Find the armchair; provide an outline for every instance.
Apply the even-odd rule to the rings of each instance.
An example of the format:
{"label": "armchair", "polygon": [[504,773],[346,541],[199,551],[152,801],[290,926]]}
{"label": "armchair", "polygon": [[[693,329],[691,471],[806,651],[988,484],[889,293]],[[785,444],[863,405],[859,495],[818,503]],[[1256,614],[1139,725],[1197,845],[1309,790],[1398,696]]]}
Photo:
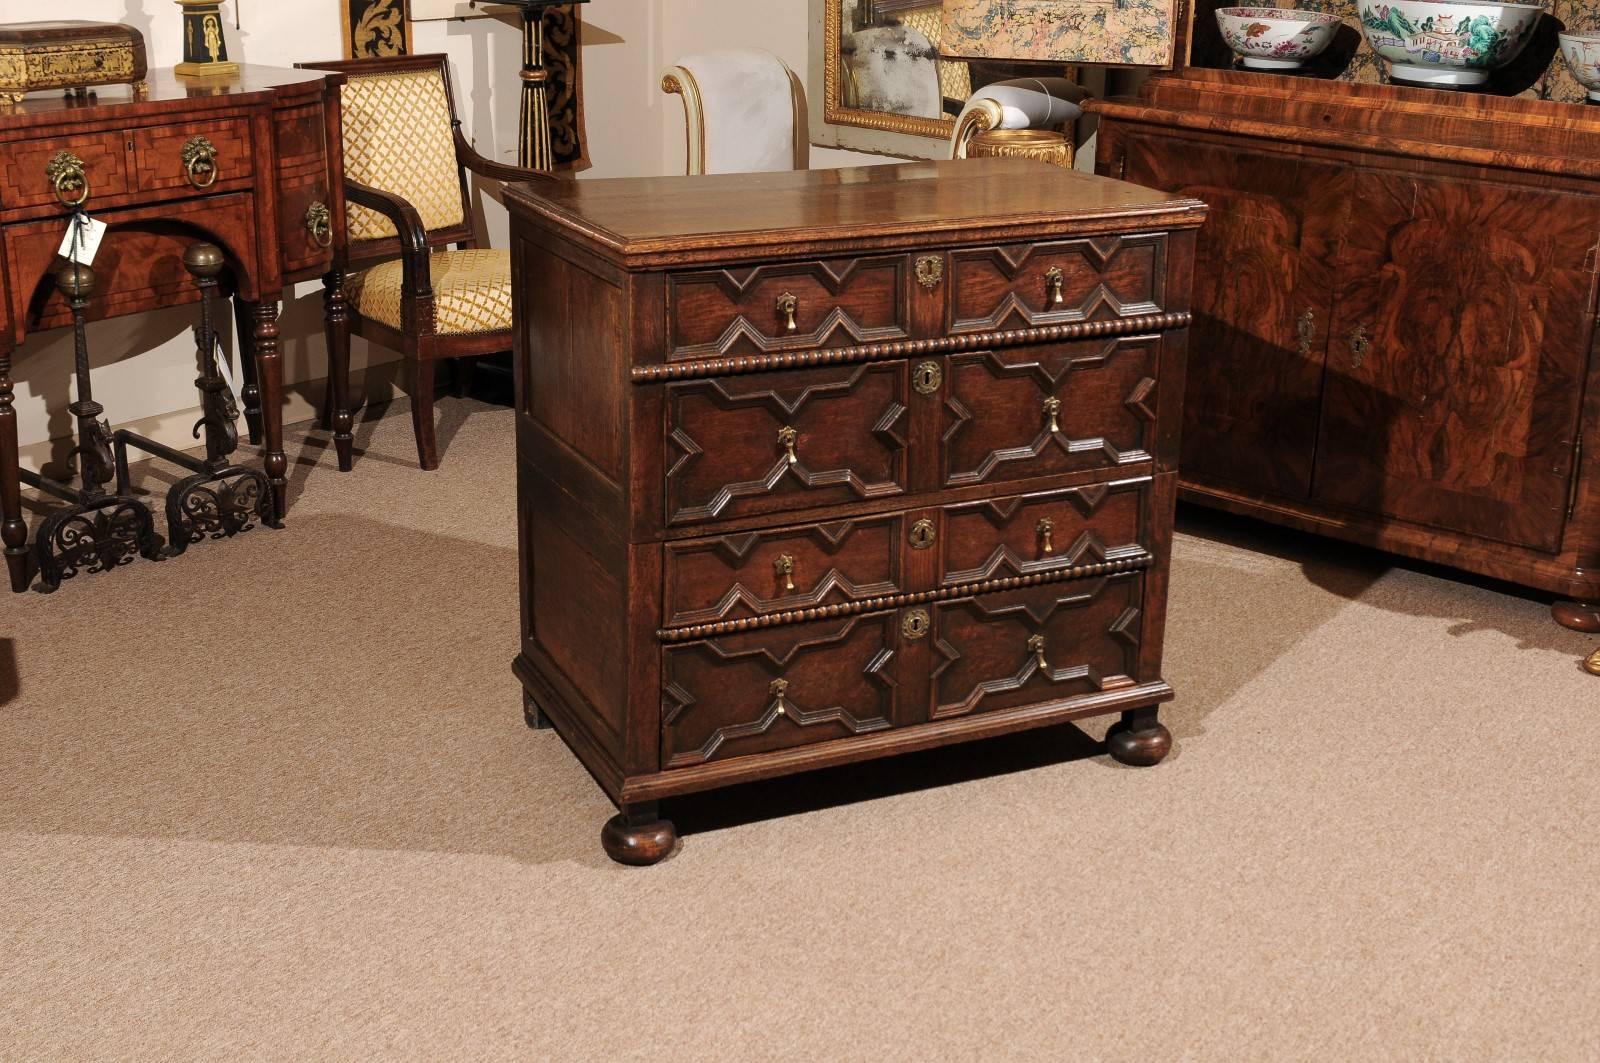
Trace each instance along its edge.
{"label": "armchair", "polygon": [[345,72],[347,80],[341,91],[347,232],[335,247],[335,264],[323,281],[330,366],[323,422],[331,429],[340,469],[348,472],[354,459],[348,375],[351,333],[404,354],[419,461],[423,470],[439,467],[433,409],[436,362],[441,359],[469,359],[511,348],[512,306],[509,253],[503,250],[478,248],[471,222],[466,171],[505,181],[555,180],[549,174],[496,162],[480,155],[465,138],[456,116],[446,56],[426,55],[298,64],[305,67]]}
{"label": "armchair", "polygon": [[795,75],[776,55],[758,48],[737,48],[688,54],[662,73],[662,91],[681,96],[685,112],[688,174],[765,172],[807,169],[809,160],[807,118],[803,92]]}

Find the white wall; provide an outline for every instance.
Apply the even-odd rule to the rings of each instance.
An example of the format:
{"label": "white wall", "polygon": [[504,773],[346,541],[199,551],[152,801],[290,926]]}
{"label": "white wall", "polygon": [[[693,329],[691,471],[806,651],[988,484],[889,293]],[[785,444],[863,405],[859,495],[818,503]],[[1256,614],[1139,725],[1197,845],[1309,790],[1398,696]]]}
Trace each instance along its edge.
{"label": "white wall", "polygon": [[[583,57],[587,132],[593,167],[584,178],[682,173],[685,160],[681,102],[660,92],[660,72],[680,54],[696,49],[748,45],[774,50],[804,79],[809,41],[805,0],[602,0],[584,7]],[[91,325],[95,394],[114,424],[128,424],[167,442],[184,443],[195,417],[194,354],[189,331],[196,310],[192,306]],[[484,154],[514,162],[520,35],[513,17],[415,23],[415,49],[450,54],[464,127]],[[341,47],[337,0],[252,0],[244,5],[242,32],[232,28],[233,3],[224,4],[230,59],[275,66],[337,57]],[[29,337],[14,359],[20,439],[29,465],[64,456],[70,429],[71,330],[62,329]],[[319,288],[314,282],[287,294],[281,325],[291,401],[286,422],[308,418],[326,370]],[[181,58],[179,10],[168,0],[71,0],[69,18],[130,23],[144,33],[152,66],[171,66]],[[370,397],[392,393],[394,355],[356,341],[351,358],[356,371],[375,366],[366,376]],[[492,243],[503,247],[508,223],[492,188],[478,188],[479,222]],[[0,23],[36,20],[42,15],[40,0],[0,0]],[[886,161],[878,157],[813,147],[812,167]]]}

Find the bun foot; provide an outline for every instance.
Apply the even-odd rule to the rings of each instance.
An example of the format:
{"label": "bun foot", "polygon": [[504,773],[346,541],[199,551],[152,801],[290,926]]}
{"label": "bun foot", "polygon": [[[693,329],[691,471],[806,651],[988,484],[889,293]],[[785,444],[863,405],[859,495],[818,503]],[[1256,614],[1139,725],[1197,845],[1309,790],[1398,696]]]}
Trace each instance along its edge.
{"label": "bun foot", "polygon": [[1587,658],[1583,664],[1584,669],[1591,675],[1600,676],[1600,650],[1598,650]]}
{"label": "bun foot", "polygon": [[656,803],[652,803],[625,806],[621,812],[606,822],[601,833],[601,843],[607,855],[616,862],[632,866],[647,866],[659,862],[671,852],[678,838],[672,822],[659,818]]}
{"label": "bun foot", "polygon": [[1172,744],[1171,734],[1166,727],[1157,721],[1155,709],[1125,711],[1121,720],[1108,731],[1106,741],[1108,752],[1115,761],[1132,766],[1154,766],[1163,760],[1170,751]]}
{"label": "bun foot", "polygon": [[528,727],[536,730],[547,729],[551,727],[550,722],[531,695],[524,691],[524,709],[525,721]]}
{"label": "bun foot", "polygon": [[1556,622],[1567,628],[1589,633],[1600,633],[1600,604],[1565,601],[1554,604],[1552,614]]}

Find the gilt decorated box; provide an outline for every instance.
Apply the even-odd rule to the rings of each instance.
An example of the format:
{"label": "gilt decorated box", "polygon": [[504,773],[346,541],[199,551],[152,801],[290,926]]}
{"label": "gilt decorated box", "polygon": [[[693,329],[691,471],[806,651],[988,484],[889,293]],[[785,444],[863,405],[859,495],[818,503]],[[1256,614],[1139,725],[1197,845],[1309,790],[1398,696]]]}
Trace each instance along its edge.
{"label": "gilt decorated box", "polygon": [[50,89],[80,89],[109,84],[139,84],[148,72],[144,38],[139,31],[127,25],[81,21],[45,21],[0,25],[0,102],[17,102],[28,92]]}

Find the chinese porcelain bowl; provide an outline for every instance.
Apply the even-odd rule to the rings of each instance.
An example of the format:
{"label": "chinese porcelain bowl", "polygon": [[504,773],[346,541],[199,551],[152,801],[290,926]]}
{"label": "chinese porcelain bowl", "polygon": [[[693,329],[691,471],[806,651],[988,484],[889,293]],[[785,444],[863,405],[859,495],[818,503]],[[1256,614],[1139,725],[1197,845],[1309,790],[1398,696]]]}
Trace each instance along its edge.
{"label": "chinese porcelain bowl", "polygon": [[1259,69],[1293,69],[1322,52],[1332,40],[1340,23],[1338,16],[1313,11],[1264,7],[1232,7],[1216,9],[1215,15],[1224,40],[1233,52],[1240,56],[1244,66]]}
{"label": "chinese porcelain bowl", "polygon": [[1479,85],[1486,81],[1491,70],[1514,60],[1530,40],[1543,8],[1533,4],[1479,2],[1475,0],[1361,0],[1358,9],[1361,30],[1374,52],[1392,64],[1391,76],[1405,81],[1443,87]]}
{"label": "chinese porcelain bowl", "polygon": [[1575,80],[1587,90],[1588,98],[1593,101],[1600,101],[1600,33],[1576,34],[1561,33],[1558,37],[1563,58]]}

